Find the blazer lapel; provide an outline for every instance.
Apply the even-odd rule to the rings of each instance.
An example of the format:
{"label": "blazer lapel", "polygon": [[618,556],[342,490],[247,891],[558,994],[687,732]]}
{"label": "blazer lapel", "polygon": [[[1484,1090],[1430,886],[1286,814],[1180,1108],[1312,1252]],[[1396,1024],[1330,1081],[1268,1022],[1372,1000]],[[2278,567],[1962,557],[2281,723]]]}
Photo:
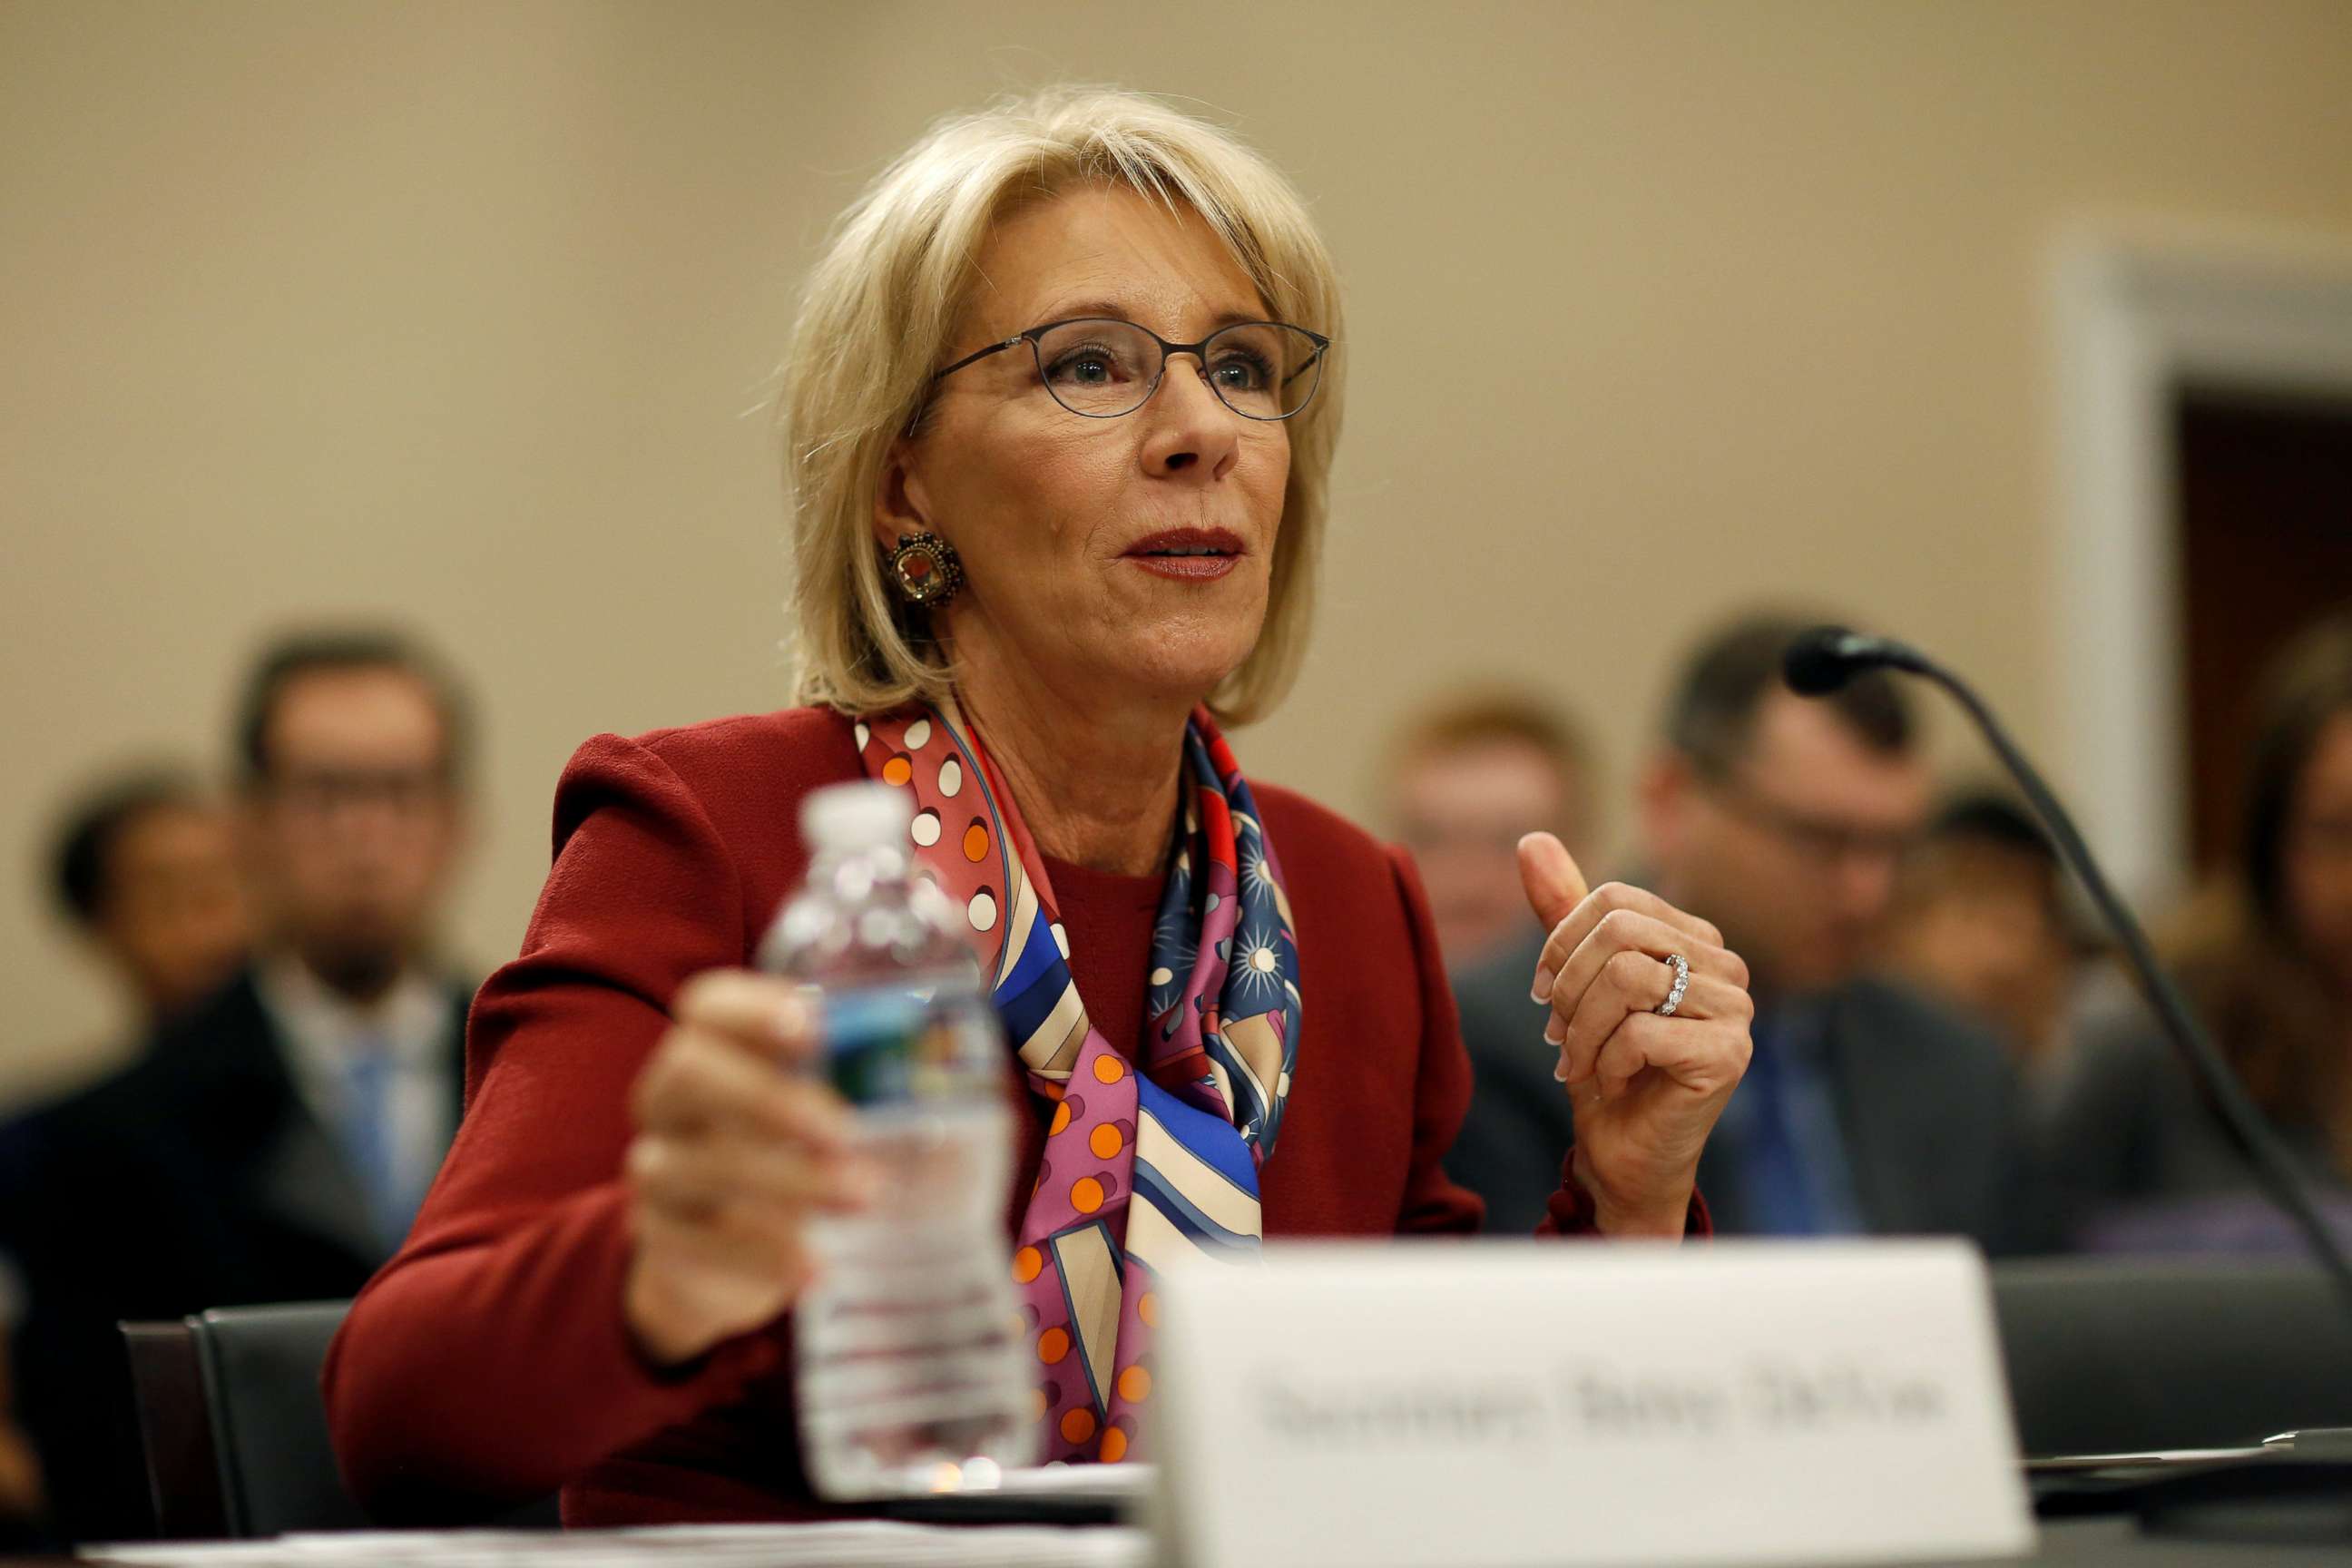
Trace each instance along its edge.
{"label": "blazer lapel", "polygon": [[339,1145],[299,1100],[280,1121],[278,1134],[262,1153],[257,1165],[255,1195],[261,1206],[278,1221],[337,1243],[355,1257],[378,1263],[385,1255],[385,1243],[376,1231],[366,1199]]}
{"label": "blazer lapel", "polygon": [[1915,1098],[1903,1080],[1909,1054],[1897,1040],[1874,1039],[1870,1021],[1862,1015],[1856,992],[1849,986],[1826,1002],[1821,1022],[1824,1059],[1830,1074],[1841,1137],[1846,1152],[1855,1202],[1867,1232],[1875,1235],[1907,1235],[1921,1229],[1926,1207],[1921,1197],[1917,1154],[1905,1112]]}
{"label": "blazer lapel", "polygon": [[249,1197],[258,1209],[276,1221],[339,1244],[356,1258],[377,1263],[385,1255],[364,1194],[333,1135],[314,1117],[292,1077],[288,1044],[248,978],[232,1026],[222,1031],[226,1067],[261,1115],[260,1134],[251,1154]]}
{"label": "blazer lapel", "polygon": [[1743,1188],[1723,1142],[1711,1138],[1702,1148],[1696,1175],[1697,1189],[1704,1195],[1718,1235],[1734,1236],[1745,1234],[1748,1226]]}

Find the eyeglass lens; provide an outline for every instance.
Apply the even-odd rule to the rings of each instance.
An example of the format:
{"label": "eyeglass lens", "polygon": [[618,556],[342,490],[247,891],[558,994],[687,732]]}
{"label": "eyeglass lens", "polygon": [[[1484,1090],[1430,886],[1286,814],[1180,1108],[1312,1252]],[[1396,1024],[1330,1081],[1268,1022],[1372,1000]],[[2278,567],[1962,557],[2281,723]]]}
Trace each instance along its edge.
{"label": "eyeglass lens", "polygon": [[[1092,417],[1111,417],[1133,412],[1152,395],[1165,367],[1160,342],[1132,323],[1105,319],[1065,322],[1045,331],[1034,342],[1044,384],[1057,401],[1076,414]],[[1321,357],[1316,341],[1298,329],[1274,323],[1244,323],[1224,329],[1209,338],[1202,352],[1203,380],[1226,405],[1245,417],[1265,420],[1286,418],[1307,405],[1320,381]]]}

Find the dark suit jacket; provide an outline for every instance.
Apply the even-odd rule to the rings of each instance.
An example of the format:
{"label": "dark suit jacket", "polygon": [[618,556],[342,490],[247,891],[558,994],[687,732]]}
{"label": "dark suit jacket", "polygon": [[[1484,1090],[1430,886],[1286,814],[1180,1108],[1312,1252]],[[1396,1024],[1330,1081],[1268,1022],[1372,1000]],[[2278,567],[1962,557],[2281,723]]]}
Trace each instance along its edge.
{"label": "dark suit jacket", "polygon": [[[68,1540],[123,1538],[150,1527],[125,1362],[117,1321],[171,1319],[220,1306],[351,1297],[387,1256],[338,1146],[300,1100],[280,1041],[249,975],[242,975],[188,1017],[166,1028],[132,1066],[0,1131],[0,1243],[16,1259],[26,1281],[30,1310],[15,1340],[20,1412],[45,1461],[58,1527]],[[471,991],[450,988],[448,1079],[453,1098],[463,1092],[462,1024]]]}
{"label": "dark suit jacket", "polygon": [[[1841,1132],[1865,1226],[1877,1235],[1954,1234],[1969,1237],[1994,1254],[2042,1250],[2051,1242],[2051,1207],[2021,1086],[2003,1049],[1993,1036],[1906,987],[1865,978],[1810,1004],[1822,1008],[1826,1060]],[[1454,1180],[1487,1198],[1489,1230],[1520,1235],[1529,1228],[1528,1194],[1540,1207],[1574,1139],[1567,1097],[1551,1077],[1557,1053],[1541,1042],[1545,1010],[1528,996],[1541,939],[1538,934],[1498,959],[1455,977],[1455,994],[1474,1074],[1473,1103],[1445,1167]],[[1720,1149],[1709,1147],[1697,1175],[1720,1235],[1736,1236],[1748,1229],[1739,1174]]]}
{"label": "dark suit jacket", "polygon": [[[2067,1204],[2068,1240],[2077,1249],[2148,1251],[2300,1251],[2303,1244],[2254,1179],[2248,1152],[2221,1124],[2216,1109],[2186,1067],[2151,1010],[2119,977],[2102,977],[2077,1022],[2075,1050],[2042,1107],[2048,1125],[2045,1146]],[[2352,1198],[2319,1108],[2273,1107],[2267,1113],[2270,1129],[2314,1196],[2340,1228]]]}
{"label": "dark suit jacket", "polygon": [[1558,1054],[1541,1039],[1548,1009],[1532,1002],[1528,992],[1544,938],[1538,931],[1496,958],[1452,975],[1463,1041],[1473,1064],[1472,1103],[1444,1165],[1449,1177],[1486,1199],[1486,1230],[1497,1235],[1524,1236],[1532,1232],[1575,1140],[1569,1096],[1551,1076]]}

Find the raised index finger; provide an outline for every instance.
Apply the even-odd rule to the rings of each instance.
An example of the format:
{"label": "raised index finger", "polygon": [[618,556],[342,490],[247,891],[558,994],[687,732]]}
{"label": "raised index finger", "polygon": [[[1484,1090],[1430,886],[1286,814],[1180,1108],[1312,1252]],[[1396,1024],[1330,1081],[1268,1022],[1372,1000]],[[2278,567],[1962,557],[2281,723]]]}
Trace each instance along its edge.
{"label": "raised index finger", "polygon": [[1526,895],[1539,921],[1549,928],[1566,919],[1589,894],[1588,885],[1572,855],[1554,834],[1534,831],[1521,837],[1517,846],[1517,860]]}

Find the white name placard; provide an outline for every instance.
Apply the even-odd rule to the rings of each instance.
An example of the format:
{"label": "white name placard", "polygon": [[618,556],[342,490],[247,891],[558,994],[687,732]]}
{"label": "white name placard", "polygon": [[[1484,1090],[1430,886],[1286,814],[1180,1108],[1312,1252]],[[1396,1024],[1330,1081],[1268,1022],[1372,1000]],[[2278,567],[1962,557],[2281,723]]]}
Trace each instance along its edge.
{"label": "white name placard", "polygon": [[2034,1542],[1980,1257],[1963,1242],[1648,1245],[1425,1242],[1375,1247],[1272,1243],[1260,1268],[1197,1263],[1165,1277],[1151,1443],[1160,1473],[1156,1523],[1184,1568],[1533,1568],[1537,1565],[1882,1562],[2024,1554]]}

